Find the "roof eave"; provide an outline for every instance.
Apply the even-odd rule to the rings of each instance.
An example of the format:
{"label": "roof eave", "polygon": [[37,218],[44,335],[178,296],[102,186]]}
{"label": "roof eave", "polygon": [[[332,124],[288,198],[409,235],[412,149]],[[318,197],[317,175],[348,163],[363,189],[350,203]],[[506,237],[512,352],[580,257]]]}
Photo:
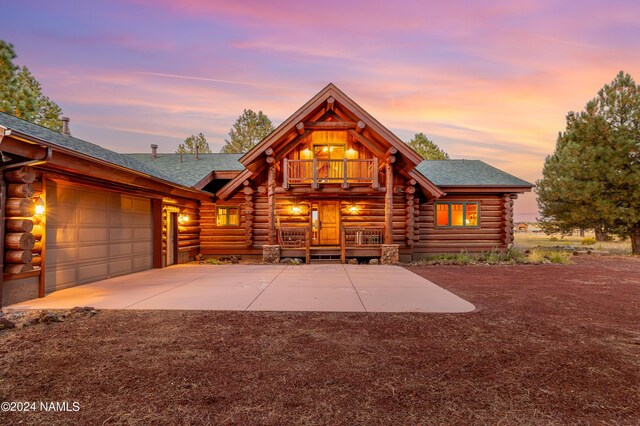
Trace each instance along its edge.
{"label": "roof eave", "polygon": [[465,192],[469,193],[478,192],[515,193],[531,192],[534,185],[440,185],[438,186],[448,193],[455,192]]}
{"label": "roof eave", "polygon": [[424,189],[430,193],[435,199],[442,197],[446,193],[440,187],[436,185],[416,170],[412,169],[407,173],[411,178],[415,179],[418,184]]}
{"label": "roof eave", "polygon": [[5,129],[4,134],[23,141],[29,143],[39,144],[45,146],[50,147],[55,151],[59,151],[69,155],[88,160],[116,169],[125,171],[132,174],[144,177],[148,179],[178,188],[201,196],[206,194],[209,198],[211,194],[207,192],[170,181],[142,172],[122,166],[84,154],[83,153],[54,144],[47,141],[3,126]]}

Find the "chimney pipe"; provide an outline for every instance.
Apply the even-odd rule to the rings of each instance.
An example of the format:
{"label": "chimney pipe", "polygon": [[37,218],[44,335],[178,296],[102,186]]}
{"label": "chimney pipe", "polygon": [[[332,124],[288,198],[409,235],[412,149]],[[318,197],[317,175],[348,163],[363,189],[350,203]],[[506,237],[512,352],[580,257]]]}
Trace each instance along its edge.
{"label": "chimney pipe", "polygon": [[61,117],[60,119],[62,123],[62,128],[61,132],[66,135],[70,136],[70,127],[69,129],[70,118],[68,117]]}
{"label": "chimney pipe", "polygon": [[195,148],[195,159],[198,160],[199,158],[199,149],[197,145]]}
{"label": "chimney pipe", "polygon": [[152,158],[152,159],[156,159],[157,157],[157,151],[158,145],[156,144],[151,144]]}

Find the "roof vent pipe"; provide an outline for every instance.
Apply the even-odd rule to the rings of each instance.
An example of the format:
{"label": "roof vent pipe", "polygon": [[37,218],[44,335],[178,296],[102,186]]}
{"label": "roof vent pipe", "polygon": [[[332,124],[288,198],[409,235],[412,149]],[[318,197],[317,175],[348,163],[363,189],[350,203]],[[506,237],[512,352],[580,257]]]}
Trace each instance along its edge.
{"label": "roof vent pipe", "polygon": [[197,145],[195,148],[195,159],[198,160],[199,158],[199,148]]}
{"label": "roof vent pipe", "polygon": [[156,144],[151,144],[151,147],[152,159],[156,159],[157,157],[157,151],[158,145]]}
{"label": "roof vent pipe", "polygon": [[62,123],[62,128],[61,132],[66,135],[70,136],[70,127],[69,129],[70,118],[68,117],[61,117],[60,119]]}

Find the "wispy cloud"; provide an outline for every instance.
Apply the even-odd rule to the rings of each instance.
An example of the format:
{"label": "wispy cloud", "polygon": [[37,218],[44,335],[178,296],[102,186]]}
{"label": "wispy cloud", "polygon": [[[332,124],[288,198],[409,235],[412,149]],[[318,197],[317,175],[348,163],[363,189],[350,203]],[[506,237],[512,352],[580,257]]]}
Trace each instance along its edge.
{"label": "wispy cloud", "polygon": [[[487,161],[532,181],[538,178],[545,155],[553,150],[558,131],[564,127],[566,112],[579,109],[621,69],[633,73],[640,69],[640,41],[640,3],[632,0],[587,1],[579,6],[554,0],[438,1],[397,0],[393,2],[327,0],[318,6],[295,0],[268,2],[257,0],[137,0],[133,2],[93,2],[89,8],[77,8],[71,0],[62,0],[54,6],[33,0],[24,0],[3,6],[3,30],[16,46],[19,63],[27,65],[42,83],[45,93],[57,101],[72,119],[79,136],[108,147],[146,152],[150,140],[157,138],[169,152],[188,134],[203,131],[214,145],[221,144],[230,127],[245,107],[264,111],[277,124],[332,80],[367,110],[406,140],[420,130],[444,146],[455,159],[466,156]],[[535,211],[535,197],[528,195],[517,201],[516,209]]]}
{"label": "wispy cloud", "polygon": [[281,85],[277,85],[265,83],[261,83],[246,81],[240,81],[219,79],[204,77],[170,74],[154,72],[137,72],[137,74],[171,78],[200,81],[245,86],[262,87],[275,88],[295,90],[295,88]]}

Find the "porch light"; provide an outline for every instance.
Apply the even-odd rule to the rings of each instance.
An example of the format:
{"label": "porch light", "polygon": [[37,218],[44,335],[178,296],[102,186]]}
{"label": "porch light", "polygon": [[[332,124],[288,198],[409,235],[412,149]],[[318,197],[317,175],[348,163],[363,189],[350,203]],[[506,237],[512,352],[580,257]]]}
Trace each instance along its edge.
{"label": "porch light", "polygon": [[39,196],[35,202],[35,214],[38,215],[43,215],[45,212],[45,205],[44,200],[40,197]]}
{"label": "porch light", "polygon": [[302,212],[302,208],[301,206],[297,204],[293,204],[291,207],[291,213],[294,215],[300,215]]}
{"label": "porch light", "polygon": [[179,224],[181,224],[188,223],[189,219],[189,217],[186,213],[182,213],[178,216],[178,220]]}
{"label": "porch light", "polygon": [[359,207],[355,203],[351,205],[347,209],[349,213],[353,215],[358,214],[359,210]]}

